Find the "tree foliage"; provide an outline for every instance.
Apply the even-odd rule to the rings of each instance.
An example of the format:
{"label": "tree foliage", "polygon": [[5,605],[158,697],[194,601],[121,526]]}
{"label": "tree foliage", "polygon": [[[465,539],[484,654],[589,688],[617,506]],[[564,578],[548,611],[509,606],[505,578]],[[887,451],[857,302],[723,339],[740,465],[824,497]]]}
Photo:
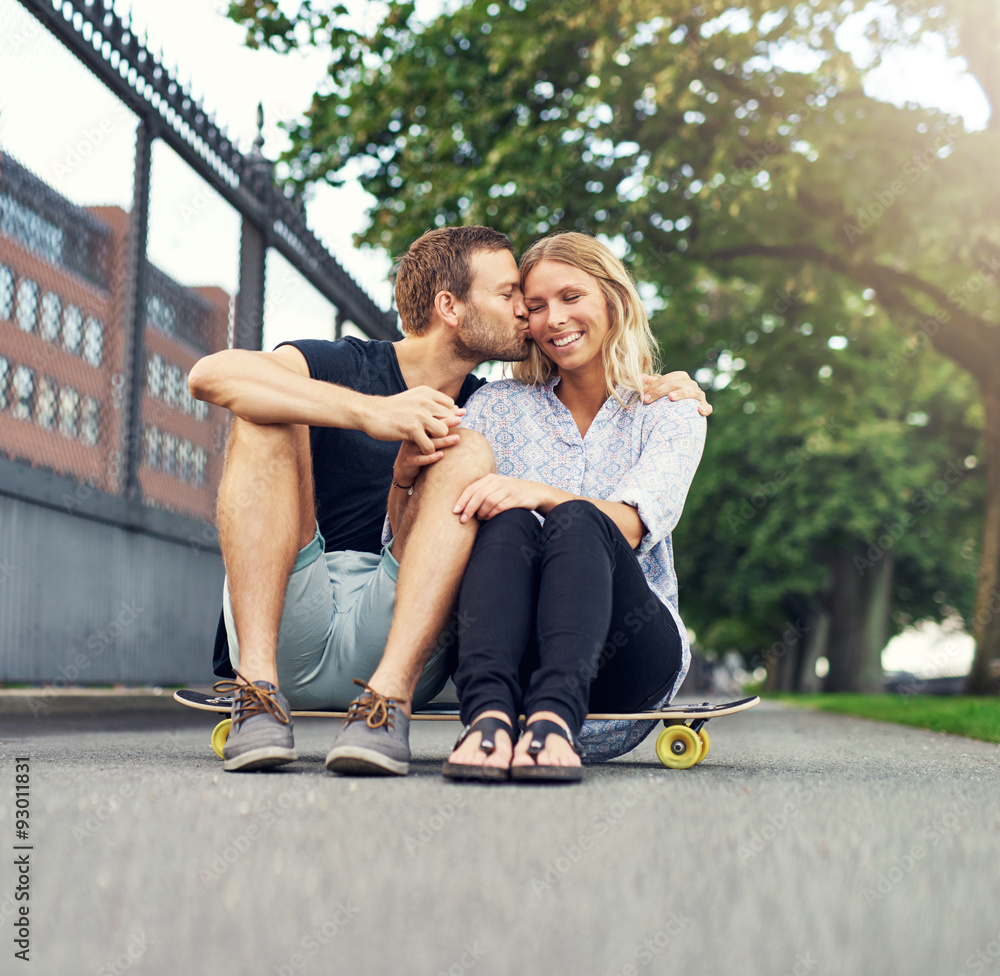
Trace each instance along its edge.
{"label": "tree foliage", "polygon": [[[971,623],[983,480],[975,455],[978,439],[969,380],[956,367],[925,357],[913,363],[905,375],[889,376],[885,366],[899,340],[870,303],[861,303],[865,329],[846,329],[846,314],[837,322],[835,295],[814,306],[796,305],[779,316],[772,311],[745,322],[737,354],[708,342],[708,360],[715,363],[698,378],[729,381],[712,395],[719,417],[713,420],[704,458],[675,537],[675,554],[685,614],[705,647],[751,649],[771,647],[791,624],[810,632],[819,614],[832,608],[839,556],[844,558],[850,575],[867,585],[884,562],[891,561],[895,584],[887,607],[895,632],[915,619],[957,613]],[[852,337],[831,350],[828,339]]]}
{"label": "tree foliage", "polygon": [[[722,517],[686,521],[684,538],[698,561],[686,568],[706,601],[719,592],[713,627],[737,644],[764,639],[768,623],[815,601],[830,587],[829,552],[858,556],[941,480],[942,465],[966,472],[893,546],[898,618],[927,614],[937,595],[961,610],[979,641],[974,687],[989,687],[989,660],[1000,657],[1000,615],[987,609],[1000,592],[1000,189],[992,175],[1000,146],[999,118],[977,133],[937,109],[883,102],[866,93],[866,77],[890,51],[935,31],[967,64],[992,106],[1000,103],[1000,8],[988,0],[909,0],[904,4],[699,0],[588,0],[473,0],[421,25],[411,3],[394,3],[370,35],[349,27],[343,8],[305,1],[294,17],[261,0],[231,5],[252,43],[286,51],[301,45],[330,46],[330,70],[302,121],[289,125],[292,147],[284,160],[293,183],[338,182],[348,168],[376,198],[363,240],[398,252],[430,225],[460,222],[500,226],[521,246],[550,231],[578,228],[607,235],[644,284],[665,354],[724,388],[694,509]],[[796,449],[809,455],[785,489],[727,536],[726,524]],[[969,607],[970,529],[986,496],[976,607]],[[869,54],[863,69],[837,40],[861,24]],[[928,352],[932,346],[961,370]]]}

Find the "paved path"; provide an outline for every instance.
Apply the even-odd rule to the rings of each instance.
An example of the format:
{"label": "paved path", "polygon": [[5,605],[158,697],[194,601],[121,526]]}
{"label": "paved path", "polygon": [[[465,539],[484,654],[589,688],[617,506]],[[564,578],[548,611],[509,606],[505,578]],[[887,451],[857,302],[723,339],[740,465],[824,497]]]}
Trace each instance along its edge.
{"label": "paved path", "polygon": [[[667,771],[656,762],[650,737],[631,757],[591,769],[584,785],[572,787],[462,786],[443,782],[437,771],[458,727],[448,722],[414,726],[415,772],[405,780],[346,780],[325,773],[321,764],[335,727],[328,720],[301,720],[296,733],[302,759],[282,773],[226,775],[207,745],[213,717],[184,710],[168,700],[54,702],[34,718],[22,700],[0,698],[0,845],[9,850],[0,867],[0,972],[54,976],[92,974],[439,974],[686,974],[843,974],[847,976],[1000,974],[1000,748],[963,739],[770,704],[712,723],[713,753],[692,771]],[[14,960],[17,876],[13,867],[15,758],[30,758],[30,963]]]}

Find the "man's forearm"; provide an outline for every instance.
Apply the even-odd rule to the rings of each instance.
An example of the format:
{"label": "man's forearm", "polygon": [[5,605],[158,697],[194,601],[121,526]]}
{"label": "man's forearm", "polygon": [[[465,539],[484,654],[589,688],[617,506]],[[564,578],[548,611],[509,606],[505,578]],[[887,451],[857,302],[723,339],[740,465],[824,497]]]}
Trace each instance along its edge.
{"label": "man's forearm", "polygon": [[280,424],[284,423],[361,429],[370,398],[353,390],[309,378],[284,365],[269,354],[247,350],[224,350],[201,359],[189,372],[189,387],[194,397],[226,408],[243,419],[258,424]]}

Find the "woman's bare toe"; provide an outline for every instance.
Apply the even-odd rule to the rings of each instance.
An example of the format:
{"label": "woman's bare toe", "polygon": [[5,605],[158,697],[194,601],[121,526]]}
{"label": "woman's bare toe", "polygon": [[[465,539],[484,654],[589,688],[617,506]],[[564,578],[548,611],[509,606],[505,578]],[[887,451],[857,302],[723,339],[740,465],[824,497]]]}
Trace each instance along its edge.
{"label": "woman's bare toe", "polygon": [[[483,736],[478,730],[471,733],[449,756],[448,763],[473,766],[481,765],[506,769],[510,767],[512,754],[512,735],[501,726],[493,735],[494,749],[490,753],[480,748]],[[486,717],[495,717],[506,723],[508,717],[500,711],[489,710],[479,714],[470,724],[474,725],[479,720]]]}
{"label": "woman's bare toe", "polygon": [[[545,738],[544,748],[534,756],[530,755],[531,736],[523,735],[514,750],[514,757],[510,763],[511,767],[536,765],[543,766],[581,766],[580,758],[569,741],[555,733],[549,733]],[[568,726],[559,716],[552,712],[544,711],[531,714],[527,726],[538,720],[553,721],[568,732]]]}

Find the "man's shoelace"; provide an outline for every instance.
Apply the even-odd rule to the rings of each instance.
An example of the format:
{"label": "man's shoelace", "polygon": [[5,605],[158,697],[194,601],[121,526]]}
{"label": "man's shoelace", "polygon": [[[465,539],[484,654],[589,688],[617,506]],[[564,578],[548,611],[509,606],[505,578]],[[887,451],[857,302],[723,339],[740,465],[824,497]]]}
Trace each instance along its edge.
{"label": "man's shoelace", "polygon": [[345,721],[345,727],[353,722],[364,719],[369,728],[376,729],[385,725],[391,730],[394,730],[394,710],[400,705],[398,700],[381,695],[366,683],[358,679],[354,679],[354,683],[365,689],[367,694],[356,699],[350,703],[348,715]]}
{"label": "man's shoelace", "polygon": [[261,688],[249,682],[237,671],[239,681],[231,680],[220,681],[213,685],[213,690],[221,695],[230,694],[234,696],[233,719],[234,730],[246,719],[267,712],[284,725],[290,723],[290,717],[275,697],[277,691]]}

